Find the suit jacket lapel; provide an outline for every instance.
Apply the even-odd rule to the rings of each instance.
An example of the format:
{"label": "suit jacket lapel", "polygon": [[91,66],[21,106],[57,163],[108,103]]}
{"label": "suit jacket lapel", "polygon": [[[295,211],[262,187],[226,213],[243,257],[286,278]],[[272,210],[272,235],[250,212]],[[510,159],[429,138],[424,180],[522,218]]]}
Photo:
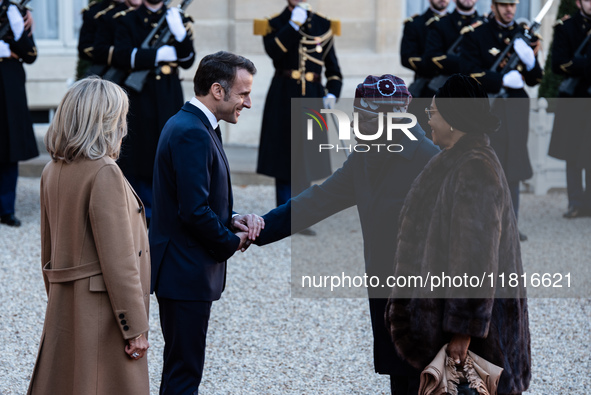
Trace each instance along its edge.
{"label": "suit jacket lapel", "polygon": [[227,173],[228,186],[230,207],[231,209],[233,206],[233,198],[231,184],[229,163],[225,154],[222,144],[214,130],[211,126],[209,121],[206,116],[200,109],[193,105],[187,102],[184,105],[182,109],[191,113],[197,116],[201,121],[208,131],[225,165]]}
{"label": "suit jacket lapel", "polygon": [[229,164],[226,156],[221,142],[218,138],[214,130],[211,126],[207,117],[200,109],[193,105],[187,102],[182,109],[191,113],[192,113],[198,117],[206,128],[211,136],[222,158],[229,176],[230,173]]}

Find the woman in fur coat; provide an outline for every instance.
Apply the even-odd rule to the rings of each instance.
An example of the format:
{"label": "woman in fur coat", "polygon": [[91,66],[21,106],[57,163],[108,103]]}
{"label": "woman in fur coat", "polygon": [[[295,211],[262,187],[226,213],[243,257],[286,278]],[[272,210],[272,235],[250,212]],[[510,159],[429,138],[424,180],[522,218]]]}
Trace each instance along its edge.
{"label": "woman in fur coat", "polygon": [[[430,363],[444,344],[448,343],[448,353],[461,367],[469,350],[504,369],[498,387],[498,394],[519,394],[529,388],[531,360],[527,301],[522,284],[513,282],[514,287],[508,286],[507,277],[523,273],[518,232],[509,190],[501,164],[489,143],[488,134],[498,129],[499,121],[490,111],[490,105],[485,91],[474,78],[454,74],[436,94],[427,112],[434,142],[444,149],[430,161],[413,184],[401,212],[397,251],[395,259],[395,276],[438,276],[445,281],[435,288],[394,288],[386,309],[386,318],[395,347],[400,356],[417,369],[417,376],[409,378],[409,389],[403,394],[417,394],[419,379],[418,373]],[[497,281],[504,273],[505,279],[504,287]],[[443,273],[451,279],[444,280]]]}

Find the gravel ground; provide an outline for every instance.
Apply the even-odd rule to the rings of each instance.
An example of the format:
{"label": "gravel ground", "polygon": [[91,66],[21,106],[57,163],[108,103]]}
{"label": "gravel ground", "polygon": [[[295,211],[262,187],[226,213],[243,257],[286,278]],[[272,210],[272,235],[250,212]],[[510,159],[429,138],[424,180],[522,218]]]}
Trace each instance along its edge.
{"label": "gravel ground", "polygon": [[[253,247],[243,254],[237,254],[229,264],[226,290],[221,300],[214,303],[209,331],[205,370],[201,390],[205,394],[389,394],[389,379],[373,372],[371,331],[366,298],[292,298],[290,257],[292,246],[307,238],[295,235],[291,240],[285,240],[263,248]],[[39,178],[20,178],[19,182],[17,212],[24,225],[16,230],[0,224],[0,394],[25,394],[33,367],[43,324],[46,301],[39,260],[40,253],[38,191]],[[532,337],[533,379],[528,394],[588,394],[590,389],[591,316],[590,287],[584,286],[568,295],[586,298],[530,298],[530,321]],[[588,278],[591,253],[591,218],[564,220],[560,216],[566,205],[566,196],[560,192],[543,196],[522,195],[521,230],[529,236],[529,241],[522,244],[525,271],[562,269],[568,267],[584,269]],[[234,186],[236,211],[263,213],[273,206],[273,188],[268,186]],[[157,300],[152,298],[149,362],[152,394],[158,393],[163,343],[159,326]],[[313,227],[320,233],[312,242],[332,246],[337,236],[349,238],[358,231],[341,226],[337,222],[325,221]],[[553,296],[564,296],[568,290],[558,289]]]}

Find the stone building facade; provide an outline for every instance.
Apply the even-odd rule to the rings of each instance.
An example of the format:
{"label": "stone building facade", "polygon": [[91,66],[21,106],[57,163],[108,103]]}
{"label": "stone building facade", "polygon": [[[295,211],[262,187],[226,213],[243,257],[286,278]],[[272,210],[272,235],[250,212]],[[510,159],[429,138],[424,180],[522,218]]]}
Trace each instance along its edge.
{"label": "stone building facade", "polygon": [[[404,21],[408,16],[426,9],[427,0],[308,0],[314,10],[332,19],[340,19],[342,26],[342,35],[336,38],[336,47],[344,78],[343,97],[353,97],[355,86],[369,74],[381,74],[390,73],[400,76],[408,83],[412,82],[412,72],[402,67],[399,56],[399,48]],[[238,125],[224,125],[224,140],[226,144],[257,146],[265,97],[273,72],[271,61],[264,52],[261,36],[253,36],[253,19],[269,17],[282,11],[286,4],[286,0],[196,0],[188,7],[188,13],[194,17],[195,48],[199,59],[206,54],[221,50],[229,50],[250,58],[258,68],[253,87],[253,108],[244,113]],[[29,103],[36,120],[36,133],[43,134],[54,110],[74,77],[77,59],[77,34],[81,21],[80,10],[87,0],[32,0],[36,25],[35,33],[39,56],[35,64],[26,67],[28,78],[27,86]],[[520,16],[533,19],[543,4],[543,0],[520,0]],[[543,25],[542,34],[545,40],[544,58],[552,35],[552,26],[559,2],[555,2]],[[198,62],[191,69],[182,71],[183,85],[187,101],[192,95],[192,78]],[[479,11],[486,12],[490,10],[490,0],[478,0]]]}

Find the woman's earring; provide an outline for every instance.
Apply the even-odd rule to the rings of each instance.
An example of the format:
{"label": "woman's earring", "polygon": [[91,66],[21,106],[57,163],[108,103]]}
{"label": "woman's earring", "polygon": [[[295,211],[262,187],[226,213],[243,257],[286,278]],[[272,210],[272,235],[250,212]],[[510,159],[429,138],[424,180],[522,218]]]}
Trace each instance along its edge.
{"label": "woman's earring", "polygon": [[454,131],[453,127],[450,126],[450,132],[454,133],[452,132]]}

